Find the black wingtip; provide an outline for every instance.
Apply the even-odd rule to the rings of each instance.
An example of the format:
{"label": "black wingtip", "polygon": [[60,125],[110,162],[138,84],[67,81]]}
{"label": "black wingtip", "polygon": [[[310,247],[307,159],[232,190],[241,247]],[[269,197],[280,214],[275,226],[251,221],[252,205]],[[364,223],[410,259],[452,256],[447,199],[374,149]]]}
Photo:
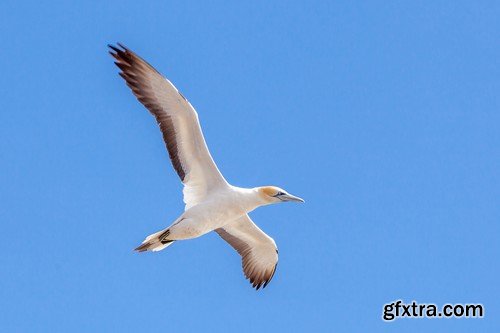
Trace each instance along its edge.
{"label": "black wingtip", "polygon": [[123,49],[124,51],[128,51],[128,48],[121,43],[119,42],[117,42],[117,45]]}
{"label": "black wingtip", "polygon": [[108,48],[109,48],[113,51],[118,54],[123,53],[130,52],[128,48],[121,43],[117,42],[116,45],[116,46],[112,44],[107,44]]}
{"label": "black wingtip", "polygon": [[109,47],[107,48],[109,48],[115,52],[119,53],[117,52],[122,51],[115,46],[111,44],[106,45]]}

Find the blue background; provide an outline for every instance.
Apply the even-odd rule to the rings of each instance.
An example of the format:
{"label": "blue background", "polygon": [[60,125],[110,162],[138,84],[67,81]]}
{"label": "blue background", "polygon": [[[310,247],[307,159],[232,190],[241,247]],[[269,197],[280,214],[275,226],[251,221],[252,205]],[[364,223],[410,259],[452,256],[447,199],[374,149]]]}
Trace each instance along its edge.
{"label": "blue background", "polygon": [[[0,328],[12,332],[173,331],[186,332],[201,331],[392,332],[491,332],[500,327],[499,311],[500,127],[500,4],[495,1],[358,2],[346,1],[325,2],[119,1],[3,1],[0,7],[1,72],[0,151]],[[160,253],[136,254],[131,251],[145,236],[171,223],[183,210],[180,182],[170,164],[157,126],[118,76],[105,44],[121,41],[166,74],[197,108],[209,147],[222,172],[231,183],[239,186],[278,185],[306,199],[306,205],[286,204],[258,209],[251,217],[278,242],[281,261],[273,281],[266,289],[256,292],[242,276],[239,256],[215,234],[177,244]],[[424,303],[484,303],[485,319],[402,319],[387,323],[381,320],[383,304],[399,299]]]}

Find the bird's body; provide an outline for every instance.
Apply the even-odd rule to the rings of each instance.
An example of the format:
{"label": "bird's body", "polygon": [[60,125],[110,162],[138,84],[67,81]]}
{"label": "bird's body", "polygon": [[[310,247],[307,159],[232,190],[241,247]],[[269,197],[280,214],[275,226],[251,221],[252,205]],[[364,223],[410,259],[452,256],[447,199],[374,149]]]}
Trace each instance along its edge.
{"label": "bird's body", "polygon": [[258,189],[249,189],[228,185],[215,191],[203,201],[196,205],[188,209],[167,228],[170,232],[168,240],[180,240],[194,238],[201,236],[213,230],[221,228],[242,217],[249,213],[256,208],[266,204]]}
{"label": "bird's body", "polygon": [[229,185],[215,191],[203,201],[187,210],[167,228],[170,232],[168,240],[180,240],[194,238],[201,236],[209,232],[222,227],[240,218],[264,203],[256,189],[248,189],[236,187]]}
{"label": "bird's body", "polygon": [[247,214],[260,206],[287,201],[304,201],[277,187],[270,186],[251,188],[241,188],[230,185],[221,174],[212,158],[205,142],[196,111],[182,94],[165,78],[150,65],[130,50],[120,45],[120,49],[110,45],[112,56],[116,59],[115,64],[122,70],[120,74],[142,104],[155,116],[161,131],[174,168],[184,185],[184,193],[185,210],[170,226],[147,237],[136,250],[140,252],[162,250],[176,241],[199,237],[214,230],[242,256],[243,269],[246,276],[255,288],[265,287],[273,277],[278,259],[278,253],[275,242],[254,224]]}

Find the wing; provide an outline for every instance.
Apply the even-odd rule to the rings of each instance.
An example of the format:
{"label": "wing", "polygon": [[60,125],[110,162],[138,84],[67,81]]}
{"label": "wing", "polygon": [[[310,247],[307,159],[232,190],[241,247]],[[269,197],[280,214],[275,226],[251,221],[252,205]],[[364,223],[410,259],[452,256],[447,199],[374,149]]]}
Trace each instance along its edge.
{"label": "wing", "polygon": [[262,286],[264,288],[272,279],[276,269],[278,260],[278,251],[274,240],[266,234],[259,228],[255,225],[248,215],[245,216],[221,228],[214,230],[241,255],[243,270],[246,277],[257,290]]}
{"label": "wing", "polygon": [[201,201],[211,189],[227,183],[221,174],[213,160],[208,149],[199,123],[198,116],[194,108],[169,80],[164,77],[149,64],[127,48],[118,43],[118,47],[108,45],[111,49],[110,54],[116,59],[115,63],[121,70],[120,74],[137,98],[151,113],[155,117],[163,136],[173,166],[184,185],[184,200],[187,209]]}

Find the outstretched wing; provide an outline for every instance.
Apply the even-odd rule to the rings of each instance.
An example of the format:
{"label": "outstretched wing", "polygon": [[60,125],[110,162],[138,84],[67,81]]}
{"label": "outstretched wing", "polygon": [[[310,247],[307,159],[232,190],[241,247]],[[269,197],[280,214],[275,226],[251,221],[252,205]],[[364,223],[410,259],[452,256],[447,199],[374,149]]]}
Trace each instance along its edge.
{"label": "outstretched wing", "polygon": [[257,290],[262,286],[264,288],[272,279],[276,269],[278,260],[278,251],[274,240],[255,225],[247,214],[237,220],[221,228],[214,230],[241,255],[243,270],[246,277]]}
{"label": "outstretched wing", "polygon": [[227,184],[213,160],[205,142],[196,111],[183,95],[178,91],[172,83],[145,61],[127,48],[118,43],[118,47],[110,45],[110,54],[116,59],[115,63],[121,70],[120,74],[125,80],[127,84],[138,99],[154,116],[159,126],[174,168],[185,186],[183,191],[186,209],[196,204],[203,199],[210,190],[221,185]]}

